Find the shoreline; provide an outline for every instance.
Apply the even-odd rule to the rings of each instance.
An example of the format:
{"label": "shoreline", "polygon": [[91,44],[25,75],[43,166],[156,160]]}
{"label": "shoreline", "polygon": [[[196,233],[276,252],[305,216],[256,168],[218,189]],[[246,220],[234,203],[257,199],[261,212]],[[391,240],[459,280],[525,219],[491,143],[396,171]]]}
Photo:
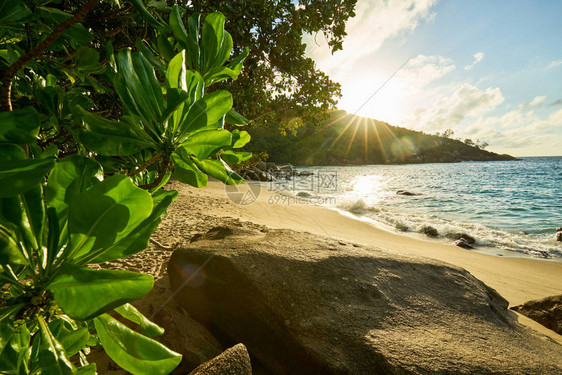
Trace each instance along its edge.
{"label": "shoreline", "polygon": [[[232,202],[227,195],[223,183],[210,179],[207,188],[199,189],[173,182],[171,187],[178,190],[180,194],[179,200],[191,196],[217,203],[210,204],[203,208],[207,214],[220,218],[242,220],[277,229],[289,229],[321,235],[336,239],[372,246],[403,255],[422,256],[463,268],[490,287],[494,289],[508,301],[510,307],[550,296],[562,294],[562,263],[536,259],[513,257],[503,257],[462,249],[454,245],[431,240],[426,240],[387,231],[365,221],[349,217],[329,208],[313,205],[281,205],[268,203],[268,198],[274,193],[261,186],[256,201],[247,205],[240,205]],[[542,333],[562,344],[562,336],[517,313],[520,323]],[[247,185],[239,185],[240,192],[247,191]]]}

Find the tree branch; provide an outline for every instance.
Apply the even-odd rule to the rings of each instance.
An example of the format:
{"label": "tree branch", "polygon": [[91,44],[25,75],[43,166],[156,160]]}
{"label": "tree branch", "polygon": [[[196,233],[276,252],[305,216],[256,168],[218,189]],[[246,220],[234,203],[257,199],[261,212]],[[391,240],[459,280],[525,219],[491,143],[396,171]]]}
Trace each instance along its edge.
{"label": "tree branch", "polygon": [[61,23],[53,30],[51,34],[36,46],[29,50],[17,60],[5,71],[1,81],[2,85],[0,96],[3,109],[8,111],[12,111],[11,97],[12,81],[18,71],[24,67],[28,62],[37,57],[47,48],[61,36],[66,29],[80,21],[100,0],[88,0],[88,2],[72,17]]}

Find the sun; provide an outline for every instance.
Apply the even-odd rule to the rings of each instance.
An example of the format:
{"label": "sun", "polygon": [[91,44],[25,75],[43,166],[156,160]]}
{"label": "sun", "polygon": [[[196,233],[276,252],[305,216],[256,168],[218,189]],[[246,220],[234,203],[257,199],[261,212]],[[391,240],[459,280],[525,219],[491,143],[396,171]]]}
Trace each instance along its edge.
{"label": "sun", "polygon": [[388,82],[383,88],[376,92],[385,80],[382,77],[373,76],[363,79],[355,79],[347,84],[342,92],[342,96],[337,108],[342,109],[351,114],[356,114],[360,116],[367,117],[393,124],[398,124],[404,118],[406,101],[407,91],[402,82],[398,80]]}

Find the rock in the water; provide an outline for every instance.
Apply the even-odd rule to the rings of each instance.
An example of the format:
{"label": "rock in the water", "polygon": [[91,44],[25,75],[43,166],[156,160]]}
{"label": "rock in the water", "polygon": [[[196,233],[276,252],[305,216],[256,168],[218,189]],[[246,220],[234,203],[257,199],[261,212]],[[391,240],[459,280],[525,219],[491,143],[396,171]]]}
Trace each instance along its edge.
{"label": "rock in the water", "polygon": [[534,320],[557,333],[562,335],[562,295],[553,296],[538,300],[529,301],[522,305],[512,307],[512,309]]}
{"label": "rock in the water", "polygon": [[438,230],[430,226],[423,226],[419,231],[429,237],[438,237],[439,235]]}
{"label": "rock in the water", "polygon": [[558,227],[557,229],[556,227],[556,232],[561,232],[562,231],[562,227]]}
{"label": "rock in the water", "polygon": [[473,237],[469,235],[464,233],[453,232],[451,233],[447,233],[444,237],[454,240],[459,240],[464,239],[466,243],[471,244],[469,245],[474,245],[476,241]]}
{"label": "rock in the water", "polygon": [[474,249],[474,247],[470,244],[463,238],[460,239],[454,242],[454,245],[458,246],[462,248],[469,249]]}
{"label": "rock in the water", "polygon": [[538,334],[517,323],[515,314],[507,310],[507,301],[466,271],[434,260],[399,254],[365,246],[338,246],[338,241],[306,233],[270,229],[214,240],[213,232],[191,243],[189,248],[174,251],[168,267],[172,286],[177,292],[174,297],[192,317],[204,323],[221,343],[244,342],[255,365],[264,366],[271,374],[421,374],[433,373],[454,374],[501,374],[558,373],[562,372],[562,346],[542,339]]}
{"label": "rock in the water", "polygon": [[556,234],[556,240],[558,241],[562,241],[562,231],[558,232]]}
{"label": "rock in the water", "polygon": [[301,192],[303,191],[297,193],[298,198],[299,197],[306,198],[312,198],[313,196],[313,195],[307,192]]}
{"label": "rock in the water", "polygon": [[414,196],[421,195],[417,193],[413,193],[405,190],[399,190],[395,193],[398,195],[410,196]]}
{"label": "rock in the water", "polygon": [[242,344],[238,344],[233,347],[228,349],[216,357],[207,362],[204,363],[188,374],[191,375],[252,375],[252,369],[249,355],[246,347]]}

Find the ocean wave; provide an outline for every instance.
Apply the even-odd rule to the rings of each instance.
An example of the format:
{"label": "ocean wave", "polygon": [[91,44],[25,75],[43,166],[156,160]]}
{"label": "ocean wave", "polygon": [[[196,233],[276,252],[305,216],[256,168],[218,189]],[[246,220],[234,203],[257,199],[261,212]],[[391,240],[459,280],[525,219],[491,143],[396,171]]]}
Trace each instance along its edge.
{"label": "ocean wave", "polygon": [[505,252],[540,258],[562,258],[562,245],[554,239],[554,232],[546,230],[530,234],[522,231],[516,232],[510,232],[492,228],[482,224],[464,223],[440,218],[435,215],[417,215],[411,212],[391,208],[376,204],[369,204],[362,198],[339,201],[338,208],[351,213],[374,220],[401,232],[421,233],[423,228],[429,226],[435,228],[438,233],[437,240],[452,242],[450,238],[463,234],[474,238],[476,248],[495,248],[505,254]]}

